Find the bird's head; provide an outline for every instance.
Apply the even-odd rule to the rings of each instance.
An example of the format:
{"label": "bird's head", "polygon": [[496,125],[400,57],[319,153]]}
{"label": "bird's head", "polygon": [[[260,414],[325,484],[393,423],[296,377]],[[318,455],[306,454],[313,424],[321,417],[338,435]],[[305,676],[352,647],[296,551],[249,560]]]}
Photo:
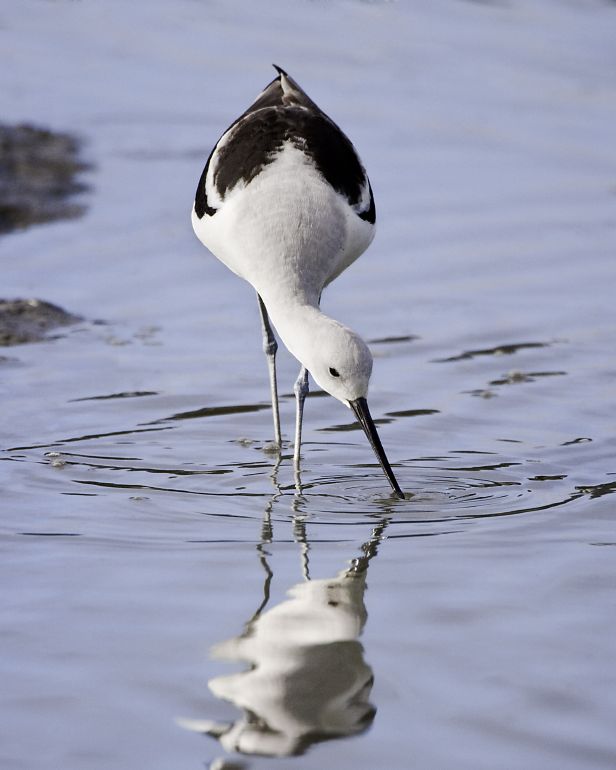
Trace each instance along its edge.
{"label": "bird's head", "polygon": [[329,319],[325,329],[316,330],[311,341],[311,360],[307,367],[316,383],[324,390],[348,406],[359,398],[366,398],[372,369],[373,360],[368,346],[358,335],[338,322]]}
{"label": "bird's head", "polygon": [[357,334],[337,322],[325,317],[323,323],[312,330],[314,334],[310,342],[311,361],[305,363],[315,381],[326,391],[352,409],[371,445],[397,497],[404,499],[404,494],[400,488],[386,456],[368,407],[367,396],[373,361],[372,356],[367,345]]}

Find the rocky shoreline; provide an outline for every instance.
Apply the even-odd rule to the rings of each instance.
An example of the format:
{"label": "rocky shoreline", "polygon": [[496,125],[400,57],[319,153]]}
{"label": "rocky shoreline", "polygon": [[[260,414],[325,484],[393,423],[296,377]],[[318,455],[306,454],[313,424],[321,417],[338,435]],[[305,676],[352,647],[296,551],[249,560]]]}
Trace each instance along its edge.
{"label": "rocky shoreline", "polygon": [[[86,191],[89,187],[77,177],[91,166],[79,158],[82,143],[69,133],[60,133],[26,124],[12,125],[0,124],[0,235],[51,221],[81,216],[87,207],[74,197]],[[0,347],[4,347],[38,341],[44,338],[51,329],[74,323],[82,319],[53,304],[39,299],[0,299]]]}
{"label": "rocky shoreline", "polygon": [[74,196],[86,191],[89,187],[77,177],[91,167],[79,157],[81,143],[77,138],[67,133],[60,133],[27,124],[10,125],[0,124],[0,235],[33,225],[82,215],[86,208],[84,204],[74,200]]}

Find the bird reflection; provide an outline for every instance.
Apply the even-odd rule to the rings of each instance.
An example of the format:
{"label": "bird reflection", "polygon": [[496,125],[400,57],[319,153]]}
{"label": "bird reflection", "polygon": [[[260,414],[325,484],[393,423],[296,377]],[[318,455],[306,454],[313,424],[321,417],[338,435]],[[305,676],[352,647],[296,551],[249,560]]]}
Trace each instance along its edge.
{"label": "bird reflection", "polygon": [[303,580],[289,589],[285,600],[268,609],[270,585],[273,577],[266,548],[271,536],[271,523],[266,512],[258,553],[265,572],[262,603],[239,636],[215,645],[211,651],[214,658],[248,664],[243,671],[214,678],[208,684],[214,695],[235,705],[242,711],[242,716],[230,724],[206,720],[179,720],[182,726],[215,737],[226,751],[279,757],[303,754],[313,743],[359,734],[371,725],[376,711],[369,699],[374,680],[372,670],[365,660],[363,647],[358,640],[367,618],[364,599],[369,562],[376,554],[388,522],[384,516],[349,567],[328,579],[311,579],[309,573],[308,544],[304,523],[298,516],[294,521],[295,538],[302,544]]}

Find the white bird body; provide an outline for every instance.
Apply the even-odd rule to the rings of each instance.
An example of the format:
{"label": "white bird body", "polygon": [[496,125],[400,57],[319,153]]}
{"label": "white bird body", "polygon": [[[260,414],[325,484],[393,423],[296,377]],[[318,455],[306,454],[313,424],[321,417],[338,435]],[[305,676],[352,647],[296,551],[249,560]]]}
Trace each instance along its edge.
{"label": "white bird body", "polygon": [[[223,134],[210,156],[200,180],[192,213],[192,224],[198,238],[220,261],[255,288],[262,304],[263,331],[269,341],[270,371],[275,424],[278,430],[274,356],[276,350],[268,315],[285,345],[321,387],[349,407],[367,409],[366,399],[373,359],[366,344],[356,333],[322,313],[319,306],[322,289],[345,270],[368,246],[374,236],[375,210],[369,180],[350,141],[287,74],[278,68],[280,75],[265,88],[250,108]],[[296,434],[296,457],[298,461],[304,391],[298,408],[298,427]],[[303,374],[304,384],[307,391],[307,373]]]}
{"label": "white bird body", "polygon": [[[315,355],[321,352],[332,324],[347,329],[321,312],[318,307],[321,290],[362,254],[374,237],[374,226],[356,216],[342,196],[325,181],[303,152],[287,141],[274,160],[247,186],[237,185],[228,195],[216,216],[199,219],[193,208],[192,221],[197,236],[228,268],[251,284],[263,300],[274,325],[287,349],[309,370],[319,385],[329,391],[327,379],[319,376],[319,367],[315,365]],[[354,391],[351,396],[358,397],[366,394]],[[360,340],[350,329],[346,331]],[[345,404],[350,398],[341,398]]]}
{"label": "white bird body", "polygon": [[316,306],[321,291],[363,253],[374,237],[374,225],[357,217],[340,194],[325,181],[303,152],[287,141],[274,160],[248,186],[238,185],[229,193],[216,216],[198,218],[193,208],[192,223],[198,238],[230,269],[253,285],[262,297],[275,293],[272,300],[303,299]]}

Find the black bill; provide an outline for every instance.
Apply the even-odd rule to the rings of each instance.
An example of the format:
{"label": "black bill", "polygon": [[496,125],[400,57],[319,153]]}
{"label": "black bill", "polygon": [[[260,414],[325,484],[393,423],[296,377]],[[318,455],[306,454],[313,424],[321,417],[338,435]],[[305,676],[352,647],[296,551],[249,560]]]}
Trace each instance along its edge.
{"label": "black bill", "polygon": [[363,397],[349,403],[364,431],[390,483],[395,494],[401,499],[405,499],[405,496],[400,487],[395,477],[385,453],[370,413],[366,399]]}

